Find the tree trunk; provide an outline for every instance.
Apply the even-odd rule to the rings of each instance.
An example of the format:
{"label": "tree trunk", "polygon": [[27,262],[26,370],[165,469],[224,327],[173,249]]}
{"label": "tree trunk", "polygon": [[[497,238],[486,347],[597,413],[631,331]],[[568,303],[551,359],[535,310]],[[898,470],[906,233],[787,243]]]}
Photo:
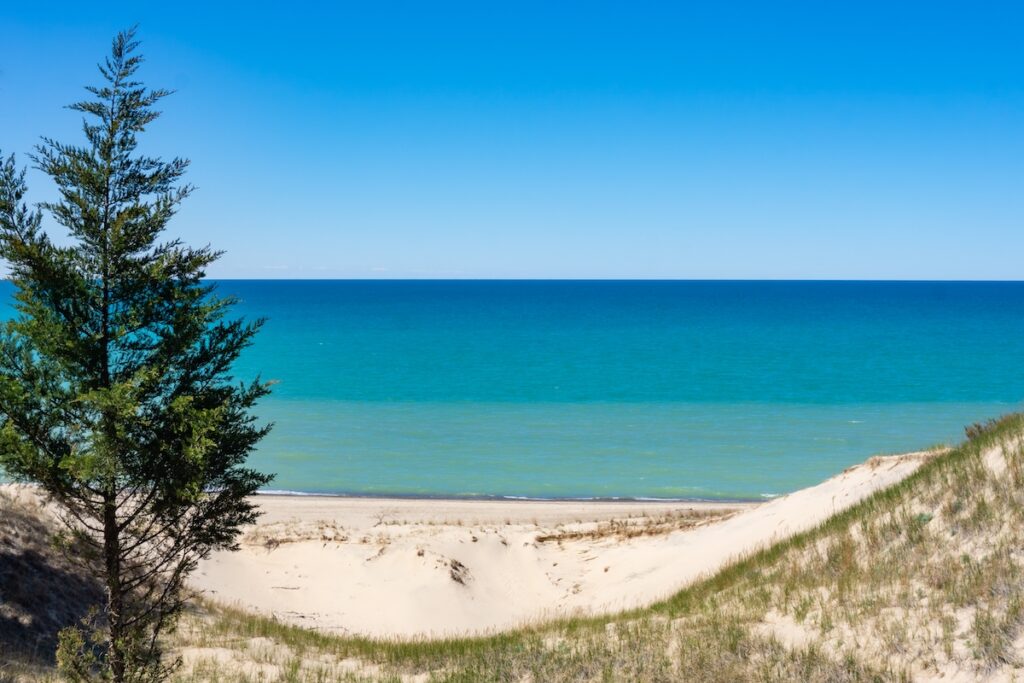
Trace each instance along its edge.
{"label": "tree trunk", "polygon": [[124,649],[123,614],[123,597],[120,581],[120,543],[117,519],[115,494],[105,498],[104,507],[104,544],[107,596],[107,617],[109,621],[110,641],[107,659],[115,683],[124,683],[126,666]]}

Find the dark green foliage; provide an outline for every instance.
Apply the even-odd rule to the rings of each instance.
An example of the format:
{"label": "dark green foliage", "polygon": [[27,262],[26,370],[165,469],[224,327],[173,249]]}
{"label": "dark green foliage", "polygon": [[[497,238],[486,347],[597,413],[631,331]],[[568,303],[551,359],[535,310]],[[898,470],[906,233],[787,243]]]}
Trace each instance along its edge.
{"label": "dark green foliage", "polygon": [[965,436],[969,440],[974,440],[979,438],[985,434],[998,428],[1001,423],[1005,418],[1005,416],[1002,418],[995,418],[989,419],[983,422],[976,422],[964,427]]}
{"label": "dark green foliage", "polygon": [[[75,559],[105,583],[106,601],[89,625],[62,635],[61,660],[69,677],[99,676],[117,681],[161,679],[168,669],[160,659],[159,635],[172,626],[185,598],[184,579],[212,549],[233,547],[239,528],[257,516],[247,497],[271,478],[244,467],[246,457],[269,428],[255,423],[249,409],[269,390],[265,383],[233,384],[230,366],[261,325],[228,318],[232,300],[220,297],[202,280],[205,268],[220,255],[207,247],[192,249],[175,240],[161,241],[161,234],[192,187],[179,183],[189,162],[177,158],[167,161],[138,153],[136,136],[160,115],[153,107],[168,92],[147,89],[133,77],[142,61],[132,30],[114,39],[111,55],[100,68],[104,84],[88,90],[92,97],[70,107],[84,114],[84,146],[67,145],[44,138],[32,161],[57,184],[60,199],[32,210],[25,200],[25,178],[12,157],[0,164],[0,255],[6,260],[16,289],[18,315],[0,334],[0,466],[9,476],[38,483],[60,508]],[[41,229],[44,211],[69,233],[69,246],[58,245]]]}

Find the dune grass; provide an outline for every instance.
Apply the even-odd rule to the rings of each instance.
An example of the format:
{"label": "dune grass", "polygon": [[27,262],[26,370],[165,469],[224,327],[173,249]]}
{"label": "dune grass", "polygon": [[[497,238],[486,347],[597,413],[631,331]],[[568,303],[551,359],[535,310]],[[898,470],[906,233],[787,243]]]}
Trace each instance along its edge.
{"label": "dune grass", "polygon": [[198,602],[174,636],[173,648],[184,658],[177,681],[728,681],[897,681],[939,677],[1024,679],[1022,626],[1024,617],[1024,416],[1012,415],[972,431],[970,440],[931,459],[905,480],[828,519],[817,528],[777,543],[652,606],[610,616],[564,618],[486,637],[427,640],[380,640],[322,634],[212,603]]}
{"label": "dune grass", "polygon": [[1022,674],[1020,628],[1024,620],[1024,491],[1024,416],[1012,415],[974,430],[969,441],[932,459],[907,479],[830,518],[819,527],[776,544],[655,605],[607,617],[567,618],[488,637],[420,641],[378,640],[320,634],[233,609],[201,605],[177,635],[188,660],[180,681],[240,681],[417,680],[440,681],[789,681],[888,681],[955,675],[978,678]]}

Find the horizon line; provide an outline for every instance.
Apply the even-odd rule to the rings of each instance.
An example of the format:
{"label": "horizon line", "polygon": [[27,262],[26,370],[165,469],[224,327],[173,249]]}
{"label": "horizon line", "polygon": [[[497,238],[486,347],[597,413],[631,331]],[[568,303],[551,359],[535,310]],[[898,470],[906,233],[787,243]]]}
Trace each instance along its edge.
{"label": "horizon line", "polygon": [[[516,277],[399,277],[391,278],[369,277],[296,277],[292,278],[274,277],[203,277],[200,281],[237,282],[255,281],[266,282],[643,282],[738,283],[744,282],[813,283],[963,283],[992,283],[999,284],[1024,283],[1024,278],[1016,279],[995,278],[983,279],[955,278],[762,278],[755,277],[745,278],[733,278],[729,277],[715,278],[655,277]],[[10,275],[0,276],[0,281],[12,282]]]}
{"label": "horizon line", "polygon": [[363,277],[297,277],[293,278],[271,277],[206,277],[202,280],[227,281],[331,282],[783,282],[787,283],[802,282],[895,283],[899,282],[912,283],[1024,283],[1024,278],[1016,279],[922,278],[732,278],[638,277],[442,277],[407,277],[385,278]]}

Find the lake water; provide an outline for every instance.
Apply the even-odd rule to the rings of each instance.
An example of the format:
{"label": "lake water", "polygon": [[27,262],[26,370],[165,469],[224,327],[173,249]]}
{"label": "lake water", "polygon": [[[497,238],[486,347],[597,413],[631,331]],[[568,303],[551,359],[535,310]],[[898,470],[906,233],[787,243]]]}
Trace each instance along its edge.
{"label": "lake water", "polygon": [[260,412],[277,425],[254,459],[260,467],[277,472],[276,489],[377,494],[561,497],[756,498],[810,485],[876,453],[909,450],[961,438],[963,425],[1016,409],[1024,394],[1024,283],[365,281],[229,281],[219,287],[242,298],[241,313],[269,318],[266,328],[238,366],[240,375],[261,374],[280,381]]}
{"label": "lake water", "polygon": [[252,459],[258,468],[278,473],[272,488],[302,492],[444,496],[699,498],[759,498],[808,486],[876,453],[904,451],[961,439],[963,425],[1017,409],[1024,394],[1024,283],[537,281],[221,281],[219,291],[240,297],[239,315],[268,317],[266,327],[235,368],[240,378],[260,374],[279,383],[257,412],[277,425]]}

